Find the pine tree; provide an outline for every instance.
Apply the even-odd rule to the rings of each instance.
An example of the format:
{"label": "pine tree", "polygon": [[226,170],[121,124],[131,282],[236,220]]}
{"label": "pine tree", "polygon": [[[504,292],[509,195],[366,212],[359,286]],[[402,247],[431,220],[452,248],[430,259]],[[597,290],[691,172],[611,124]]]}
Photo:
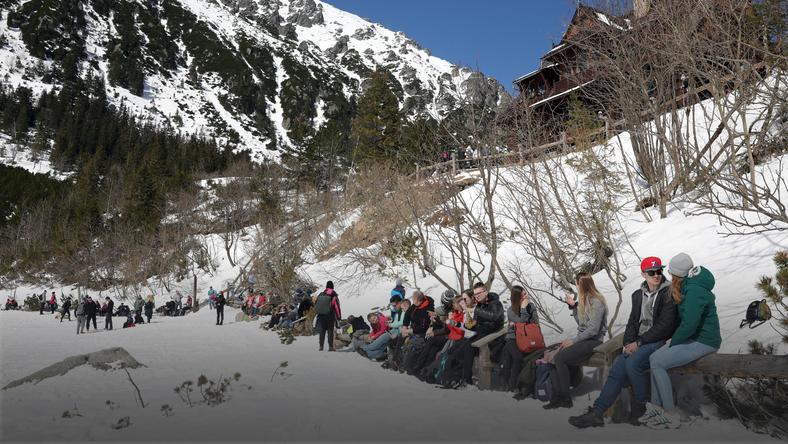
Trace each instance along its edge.
{"label": "pine tree", "polygon": [[774,279],[768,276],[762,276],[756,287],[764,294],[774,307],[773,316],[777,319],[784,342],[788,344],[788,303],[785,301],[788,300],[788,251],[780,251],[774,257],[774,261],[777,268],[777,272]]}
{"label": "pine tree", "polygon": [[357,114],[352,122],[352,140],[354,144],[354,157],[356,161],[363,162],[367,160],[381,160],[385,159],[398,160],[399,156],[400,140],[403,122],[403,116],[399,108],[399,101],[395,93],[396,79],[386,70],[379,68],[370,75],[366,89],[358,100]]}

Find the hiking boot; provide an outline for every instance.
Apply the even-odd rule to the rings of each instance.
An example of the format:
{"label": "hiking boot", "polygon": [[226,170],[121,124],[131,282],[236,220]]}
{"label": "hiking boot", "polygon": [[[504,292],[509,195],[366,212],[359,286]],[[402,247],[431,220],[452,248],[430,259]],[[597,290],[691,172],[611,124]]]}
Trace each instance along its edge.
{"label": "hiking boot", "polygon": [[363,349],[363,348],[360,347],[355,350],[359,353],[359,354],[365,358],[369,359],[368,355],[367,354]]}
{"label": "hiking boot", "polygon": [[330,347],[328,351],[330,352],[334,352],[337,350],[333,347]]}
{"label": "hiking boot", "polygon": [[569,418],[568,422],[572,425],[578,428],[597,427],[604,427],[604,420],[601,413],[597,411],[592,407],[589,407],[588,411],[585,414],[577,416],[573,416]]}
{"label": "hiking boot", "polygon": [[324,347],[322,346],[320,346],[319,349],[319,351],[322,351],[320,352],[324,351]]}
{"label": "hiking boot", "polygon": [[573,407],[573,403],[570,397],[566,397],[564,398],[557,398],[551,401],[547,404],[543,405],[543,408],[548,410],[550,409],[565,408],[569,408]]}
{"label": "hiking boot", "polygon": [[521,391],[517,391],[512,397],[514,399],[519,401],[524,400],[530,397],[532,395],[522,390]]}
{"label": "hiking boot", "polygon": [[646,408],[645,404],[633,400],[631,407],[630,415],[628,421],[631,425],[640,426],[639,418],[645,414]]}

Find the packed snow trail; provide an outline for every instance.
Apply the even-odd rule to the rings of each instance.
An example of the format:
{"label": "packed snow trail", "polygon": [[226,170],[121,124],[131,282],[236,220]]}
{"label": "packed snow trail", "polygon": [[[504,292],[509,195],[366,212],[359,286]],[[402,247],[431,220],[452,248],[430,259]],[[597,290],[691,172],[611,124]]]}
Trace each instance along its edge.
{"label": "packed snow trail", "polygon": [[[215,326],[215,313],[205,307],[193,315],[177,318],[154,317],[153,323],[106,332],[102,330],[77,336],[71,323],[57,323],[51,316],[28,312],[0,312],[0,387],[70,356],[121,346],[145,366],[130,371],[147,407],[138,406],[137,395],[124,372],[106,372],[87,366],[76,367],[67,374],[0,392],[0,440],[137,441],[317,441],[630,441],[634,432],[641,441],[732,441],[745,442],[768,441],[772,438],[750,432],[734,421],[700,420],[677,431],[661,431],[610,424],[600,429],[578,431],[567,423],[567,417],[583,412],[598,392],[575,393],[575,408],[546,412],[536,400],[514,401],[507,392],[482,392],[474,388],[458,391],[437,389],[409,376],[393,372],[353,354],[317,352],[317,337],[300,337],[291,345],[281,345],[278,335],[259,329],[260,322],[234,322],[236,310],[228,307],[224,326]],[[230,377],[237,371],[242,377],[231,385],[230,399],[216,406],[196,405],[190,409],[173,390],[187,379],[196,382],[201,374],[214,381],[222,376]],[[128,415],[130,426],[116,430],[110,427]],[[286,360],[285,375],[271,375]],[[201,399],[196,386],[191,401]],[[166,416],[162,405],[172,408]]]}

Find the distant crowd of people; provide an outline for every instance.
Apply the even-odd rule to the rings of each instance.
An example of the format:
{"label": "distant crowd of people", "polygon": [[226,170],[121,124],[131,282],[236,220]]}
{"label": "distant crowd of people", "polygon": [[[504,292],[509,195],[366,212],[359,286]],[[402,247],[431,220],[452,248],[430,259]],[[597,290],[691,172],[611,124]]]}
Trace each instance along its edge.
{"label": "distant crowd of people", "polygon": [[[489,345],[499,381],[519,399],[537,397],[545,402],[544,409],[572,408],[570,388],[582,381],[580,369],[605,339],[609,306],[589,273],[579,273],[574,280],[578,295],[568,294],[565,302],[578,324],[575,332],[557,344],[545,348],[539,327],[538,311],[523,286],[512,286],[510,306],[505,311],[498,295],[479,282],[457,295],[450,289],[442,294],[439,304],[419,290],[413,290],[408,300],[400,281],[392,291],[387,309],[368,312],[366,319],[355,315],[342,319],[338,295],[331,280],[315,299],[316,325],[320,352],[327,343],[329,351],[356,352],[366,358],[381,361],[384,368],[407,373],[429,383],[436,383],[447,388],[458,388],[474,383],[473,363],[479,349],[471,344],[490,335],[495,337]],[[721,343],[720,329],[713,292],[715,278],[707,268],[695,265],[687,254],[681,253],[671,259],[665,275],[660,257],[646,257],[640,264],[642,284],[632,295],[632,308],[625,328],[623,353],[614,361],[600,394],[585,414],[569,417],[569,424],[579,428],[604,426],[603,414],[615,401],[624,386],[631,385],[635,401],[629,417],[633,425],[643,424],[655,428],[676,428],[681,423],[668,370],[685,365],[718,350]]]}

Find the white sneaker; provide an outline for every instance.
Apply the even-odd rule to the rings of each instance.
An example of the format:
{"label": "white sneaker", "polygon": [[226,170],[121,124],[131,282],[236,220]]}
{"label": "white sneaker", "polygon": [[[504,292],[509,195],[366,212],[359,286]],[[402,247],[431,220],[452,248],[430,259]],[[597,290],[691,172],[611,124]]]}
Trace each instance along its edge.
{"label": "white sneaker", "polygon": [[681,425],[681,419],[679,415],[675,413],[668,412],[663,411],[663,412],[658,414],[646,423],[645,425],[650,428],[655,429],[678,429]]}
{"label": "white sneaker", "polygon": [[655,404],[649,403],[651,402],[646,402],[645,407],[646,408],[645,412],[642,416],[638,418],[638,423],[644,424],[648,422],[659,414],[663,413],[663,408]]}

